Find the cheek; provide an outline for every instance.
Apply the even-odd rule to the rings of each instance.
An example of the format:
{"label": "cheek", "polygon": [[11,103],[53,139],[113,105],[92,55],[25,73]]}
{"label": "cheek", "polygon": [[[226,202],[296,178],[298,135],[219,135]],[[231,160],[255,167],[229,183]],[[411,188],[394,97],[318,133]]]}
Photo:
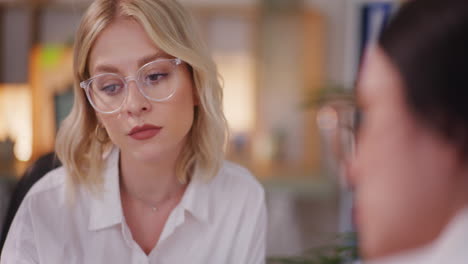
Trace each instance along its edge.
{"label": "cheek", "polygon": [[153,107],[153,111],[156,110],[154,114],[163,116],[165,126],[171,130],[171,134],[175,135],[181,133],[186,133],[191,127],[193,122],[195,101],[194,100],[192,90],[192,86],[185,82],[185,85],[180,87],[178,91],[170,101],[163,105]]}
{"label": "cheek", "polygon": [[369,116],[368,123],[364,125],[358,147],[357,160],[359,173],[363,185],[368,182],[376,185],[380,185],[383,190],[402,192],[408,189],[413,189],[412,193],[417,193],[418,189],[422,182],[430,182],[438,179],[433,172],[440,171],[439,165],[441,156],[437,154],[440,148],[435,140],[424,127],[419,126],[416,122],[403,113],[396,111],[390,114],[383,112],[375,112],[374,116]]}
{"label": "cheek", "polygon": [[[414,173],[411,163],[411,157],[414,156],[411,136],[406,125],[395,117],[382,111],[380,112],[376,111],[366,116],[366,120],[361,128],[357,151],[357,155],[353,165],[357,191],[357,202],[365,218],[383,218],[387,219],[387,213],[398,209],[389,207],[397,206],[399,197],[403,197],[408,194],[406,190],[414,187],[411,181],[411,177]],[[376,219],[363,219],[369,221],[373,221]],[[400,193],[398,198],[396,193]]]}
{"label": "cheek", "polygon": [[173,103],[174,107],[178,108],[182,111],[192,111],[189,109],[193,109],[194,106],[198,104],[198,100],[195,95],[195,88],[192,83],[191,79],[188,72],[185,72],[185,73],[181,79],[180,86],[179,84],[178,91],[175,95],[173,99]]}
{"label": "cheek", "polygon": [[193,93],[188,89],[187,88],[187,92],[183,94],[180,99],[175,106],[173,110],[176,116],[172,121],[178,126],[185,130],[190,128],[192,125],[194,116],[194,112],[195,102],[193,97]]}
{"label": "cheek", "polygon": [[377,115],[367,118],[368,123],[363,126],[357,154],[353,168],[357,178],[356,203],[360,220],[359,227],[361,232],[363,247],[371,251],[384,250],[389,247],[397,247],[403,243],[412,239],[408,234],[414,234],[421,224],[431,218],[434,211],[443,210],[444,190],[444,173],[451,169],[444,165],[450,164],[434,137],[433,139],[425,129],[416,125],[412,121],[389,115]]}
{"label": "cheek", "polygon": [[361,169],[361,173],[368,174],[367,171],[377,172],[398,170],[407,166],[417,149],[415,147],[418,143],[418,134],[413,123],[408,117],[406,113],[390,105],[382,105],[366,115],[359,135],[357,151],[357,155]]}
{"label": "cheek", "polygon": [[117,118],[117,116],[113,114],[109,115],[100,115],[99,113],[98,117],[101,122],[105,128],[112,142],[118,142],[119,135],[121,135],[123,130],[122,125],[123,122]]}

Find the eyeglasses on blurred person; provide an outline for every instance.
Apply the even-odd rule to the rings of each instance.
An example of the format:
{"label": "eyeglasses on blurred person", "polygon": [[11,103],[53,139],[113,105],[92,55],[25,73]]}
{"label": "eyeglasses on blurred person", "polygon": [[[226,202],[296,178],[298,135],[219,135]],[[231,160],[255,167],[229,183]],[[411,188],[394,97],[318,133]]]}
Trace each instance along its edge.
{"label": "eyeglasses on blurred person", "polygon": [[222,107],[222,90],[215,65],[185,8],[173,0],[96,0],[88,8],[77,31],[74,51],[75,97],[72,111],[59,129],[55,152],[64,166],[49,173],[34,186],[22,202],[11,227],[0,260],[0,264],[37,263],[51,264],[76,263],[254,263],[265,263],[266,212],[263,188],[246,169],[224,160],[223,150],[227,137],[227,126]]}

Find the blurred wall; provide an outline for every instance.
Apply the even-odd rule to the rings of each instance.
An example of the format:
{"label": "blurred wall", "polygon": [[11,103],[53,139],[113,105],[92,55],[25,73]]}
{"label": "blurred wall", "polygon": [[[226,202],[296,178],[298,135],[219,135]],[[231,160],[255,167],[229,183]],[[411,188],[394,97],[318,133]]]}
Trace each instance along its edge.
{"label": "blurred wall", "polygon": [[[327,80],[335,83],[348,85],[351,80],[345,69],[345,59],[347,51],[345,45],[347,42],[345,38],[347,28],[346,28],[348,13],[345,11],[349,1],[343,0],[304,0],[305,5],[310,8],[316,9],[323,15],[327,29],[326,42],[327,42],[326,57],[326,78]],[[220,6],[224,5],[231,6],[246,6],[259,5],[262,0],[179,0],[180,2],[193,5],[216,5]],[[282,0],[286,2],[290,0]]]}
{"label": "blurred wall", "polygon": [[347,20],[347,15],[346,10],[347,0],[306,0],[306,4],[308,7],[315,8],[321,12],[325,19],[326,27],[326,65],[326,80],[338,84],[348,85],[349,80],[345,73],[345,55],[348,51],[345,49],[347,41],[346,40],[345,35]]}
{"label": "blurred wall", "polygon": [[[327,42],[326,57],[326,79],[338,83],[349,83],[349,74],[345,75],[345,64],[344,60],[346,56],[345,42],[346,30],[346,0],[305,0],[306,6],[317,9],[322,13],[326,20],[327,32],[326,38]],[[31,41],[29,38],[28,27],[29,22],[24,11],[20,9],[11,9],[3,16],[1,24],[3,38],[8,40],[2,47],[2,72],[1,76],[2,80],[15,82],[25,79],[24,72],[17,69],[27,69],[27,56],[22,52]],[[41,40],[54,42],[69,38],[71,32],[79,19],[83,6],[91,2],[90,0],[58,0],[57,3],[66,3],[76,6],[74,11],[63,12],[59,12],[52,10],[47,11],[44,15],[41,28],[43,33]],[[260,0],[179,0],[180,2],[191,5],[242,6],[256,5],[260,4]],[[49,18],[54,17],[60,19],[59,16],[63,16],[60,23],[54,23]],[[16,2],[13,0],[0,0],[0,3]],[[13,22],[17,27],[11,27]]]}
{"label": "blurred wall", "polygon": [[39,42],[45,44],[59,44],[68,43],[72,44],[74,38],[75,32],[80,21],[83,10],[79,8],[61,8],[57,7],[55,8],[48,8],[44,9],[40,17],[39,26],[39,32],[41,33],[39,37]]}
{"label": "blurred wall", "polygon": [[30,10],[22,8],[9,8],[7,12],[6,9],[0,9],[1,14],[0,19],[0,30],[2,43],[0,46],[0,83],[26,83],[28,79],[29,55],[29,51],[32,44],[30,23],[32,23],[31,19]]}

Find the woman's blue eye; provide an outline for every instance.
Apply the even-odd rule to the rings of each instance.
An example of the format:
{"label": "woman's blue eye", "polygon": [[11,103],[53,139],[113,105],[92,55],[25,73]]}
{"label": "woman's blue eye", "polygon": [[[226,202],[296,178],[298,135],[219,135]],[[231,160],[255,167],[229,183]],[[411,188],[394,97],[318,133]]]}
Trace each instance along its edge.
{"label": "woman's blue eye", "polygon": [[153,73],[155,74],[151,74],[147,75],[146,80],[148,82],[156,82],[160,81],[164,78],[168,76],[168,73]]}
{"label": "woman's blue eye", "polygon": [[106,93],[111,95],[114,94],[118,93],[120,91],[121,85],[117,84],[110,84],[112,85],[107,85],[102,87],[100,90]]}

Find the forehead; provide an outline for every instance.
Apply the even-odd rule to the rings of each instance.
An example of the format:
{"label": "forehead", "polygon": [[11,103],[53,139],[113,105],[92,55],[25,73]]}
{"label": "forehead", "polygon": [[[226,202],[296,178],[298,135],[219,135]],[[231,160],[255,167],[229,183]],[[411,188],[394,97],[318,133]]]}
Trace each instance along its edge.
{"label": "forehead", "polygon": [[96,67],[103,65],[107,65],[119,68],[131,67],[138,66],[138,61],[142,58],[153,56],[156,54],[161,53],[160,49],[155,45],[141,25],[133,19],[129,18],[118,18],[106,27],[99,35],[96,39],[90,53],[88,66],[91,73],[95,72]]}
{"label": "forehead", "polygon": [[360,100],[372,103],[368,101],[388,101],[402,96],[403,83],[400,74],[394,65],[393,65],[388,57],[380,47],[376,46],[368,50],[365,55],[361,73],[360,74],[357,87],[357,95]]}

